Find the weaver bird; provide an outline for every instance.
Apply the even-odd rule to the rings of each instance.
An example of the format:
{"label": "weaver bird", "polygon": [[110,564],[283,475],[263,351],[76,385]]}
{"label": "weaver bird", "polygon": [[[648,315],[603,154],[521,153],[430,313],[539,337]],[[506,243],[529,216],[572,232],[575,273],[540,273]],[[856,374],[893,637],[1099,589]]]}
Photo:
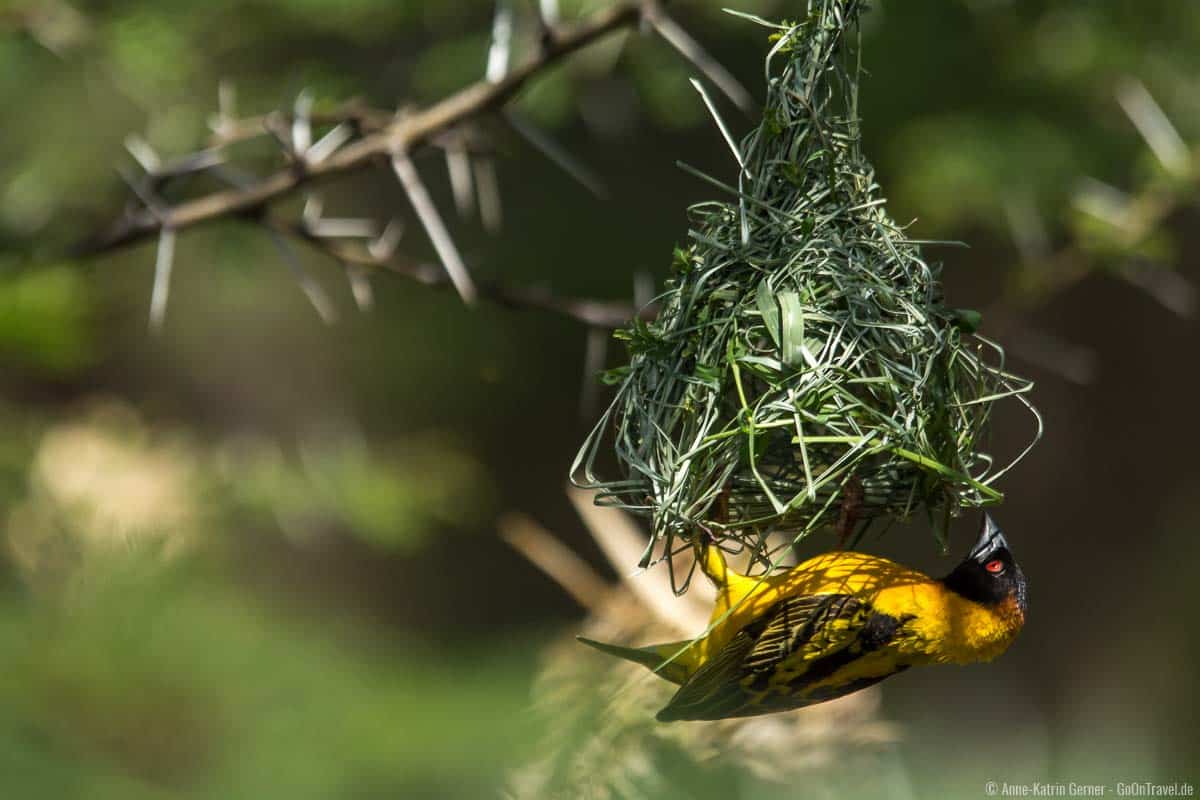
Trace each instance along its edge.
{"label": "weaver bird", "polygon": [[933,663],[965,664],[992,660],[1008,648],[1023,625],[1027,607],[1026,581],[999,527],[985,513],[979,539],[963,561],[940,581],[889,560],[857,552],[839,551],[819,555],[775,576],[749,577],[728,569],[720,549],[709,543],[702,552],[701,567],[719,589],[708,632],[700,638],[640,648],[628,648],[580,638],[587,645],[648,667],[681,687],[657,716],[658,721],[723,719],[790,710],[836,698],[867,687],[912,666]]}

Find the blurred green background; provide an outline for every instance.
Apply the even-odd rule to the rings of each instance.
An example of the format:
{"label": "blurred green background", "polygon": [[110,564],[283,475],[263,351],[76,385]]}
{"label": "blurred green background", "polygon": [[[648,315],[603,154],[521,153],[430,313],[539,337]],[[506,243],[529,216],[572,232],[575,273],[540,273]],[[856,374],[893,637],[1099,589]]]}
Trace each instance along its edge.
{"label": "blurred green background", "polygon": [[[0,508],[0,787],[11,798],[346,798],[499,796],[513,768],[538,756],[546,721],[528,710],[543,647],[579,624],[581,609],[497,536],[497,517],[508,510],[530,513],[595,564],[602,559],[563,493],[567,467],[595,412],[582,325],[540,312],[462,306],[453,293],[381,277],[373,313],[358,314],[337,265],[298,250],[336,304],[340,321],[323,326],[267,235],[238,221],[182,233],[165,328],[146,333],[154,243],[83,261],[63,254],[116,216],[128,194],[113,167],[133,164],[122,143],[135,132],[166,157],[203,148],[221,80],[232,82],[243,114],[287,108],[304,88],[325,108],[357,96],[380,108],[429,103],[482,76],[492,22],[491,2],[230,0],[224,2],[4,0],[0,12]],[[917,670],[885,685],[882,715],[900,730],[881,777],[889,796],[983,796],[984,782],[1198,780],[1200,635],[1192,571],[1200,558],[1193,281],[1200,279],[1195,192],[1200,170],[1200,4],[1162,1],[880,0],[866,20],[862,101],[865,142],[898,221],[913,220],[916,238],[969,241],[970,249],[935,247],[953,305],[984,309],[984,330],[1009,347],[1014,369],[1035,378],[1047,437],[1002,486],[1009,498],[998,514],[1032,583],[1032,618],[1011,652],[989,667]],[[489,235],[474,217],[450,224],[479,278],[628,302],[638,273],[661,279],[686,231],[684,208],[712,191],[675,167],[679,159],[724,179],[734,174],[725,148],[688,81],[694,70],[652,34],[612,38],[530,86],[517,106],[604,179],[609,198],[592,197],[510,131],[495,133],[504,229]],[[677,1],[670,12],[760,98],[765,32],[706,3]],[[327,214],[397,216],[410,222],[401,248],[425,259],[433,253],[391,176],[369,171],[322,186]],[[772,786],[715,757],[681,795],[809,797],[820,786]],[[1154,152],[1126,112],[1133,81],[1145,86],[1180,135],[1185,164]],[[934,572],[950,566],[918,526],[864,546]],[[441,156],[426,152],[417,162],[444,212],[454,207]],[[740,0],[730,6],[776,18],[799,15],[801,0]],[[1016,411],[996,420],[997,449],[1027,434]],[[562,2],[568,22],[606,3]],[[953,555],[968,542],[975,520],[958,521]],[[721,109],[739,134],[750,125],[726,102]],[[833,546],[829,536],[805,543],[806,553]]]}

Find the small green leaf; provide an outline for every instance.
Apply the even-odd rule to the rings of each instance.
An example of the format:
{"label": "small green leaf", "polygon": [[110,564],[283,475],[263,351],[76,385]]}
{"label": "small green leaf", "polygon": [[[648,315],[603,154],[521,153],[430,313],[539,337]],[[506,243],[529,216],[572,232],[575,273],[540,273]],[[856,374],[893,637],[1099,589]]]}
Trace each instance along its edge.
{"label": "small green leaf", "polygon": [[675,274],[684,275],[691,271],[694,265],[692,253],[692,249],[676,246],[673,252],[672,265],[672,269]]}
{"label": "small green leaf", "polygon": [[780,329],[780,317],[779,308],[773,293],[768,286],[768,282],[765,278],[759,282],[756,293],[756,305],[766,328],[777,348],[782,348]]}
{"label": "small green leaf", "polygon": [[631,368],[627,365],[623,365],[600,373],[600,380],[602,384],[612,386],[618,385],[624,382],[631,372]]}
{"label": "small green leaf", "polygon": [[693,373],[696,379],[705,385],[715,390],[719,390],[721,385],[721,372],[717,367],[705,365],[697,365]]}
{"label": "small green leaf", "polygon": [[806,360],[805,345],[805,323],[802,303],[798,294],[792,291],[778,293],[778,302],[782,311],[781,326],[782,339],[781,346],[782,361],[789,366],[799,366]]}

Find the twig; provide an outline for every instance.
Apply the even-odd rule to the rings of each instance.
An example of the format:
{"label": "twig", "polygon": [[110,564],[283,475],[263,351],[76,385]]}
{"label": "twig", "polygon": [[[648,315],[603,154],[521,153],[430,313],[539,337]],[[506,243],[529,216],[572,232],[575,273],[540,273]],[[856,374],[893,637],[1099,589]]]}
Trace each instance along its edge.
{"label": "twig", "polygon": [[[303,170],[290,166],[268,176],[247,187],[222,190],[171,207],[167,215],[176,232],[214,220],[253,213],[315,181],[362,169],[400,152],[411,153],[443,133],[467,121],[500,108],[535,77],[565,57],[613,33],[636,25],[651,3],[628,0],[617,4],[569,30],[557,33],[540,52],[496,82],[481,81],[424,110],[395,118],[382,128],[344,146],[320,162],[306,165]],[[101,253],[138,242],[158,233],[163,220],[146,208],[131,210],[107,230],[81,245],[77,251],[84,255]]]}
{"label": "twig", "polygon": [[513,548],[540,569],[585,608],[594,613],[599,612],[614,593],[614,588],[588,564],[555,536],[527,515],[516,513],[509,513],[501,517],[498,523],[501,537]]}
{"label": "twig", "polygon": [[707,610],[716,594],[706,581],[697,581],[694,590],[681,598],[674,593],[671,587],[662,581],[643,579],[648,574],[642,569],[631,575],[626,572],[629,564],[636,562],[644,549],[645,535],[627,514],[615,508],[597,505],[595,493],[572,487],[568,489],[568,498],[607,558],[622,575],[622,580],[637,597],[641,604],[663,620],[676,625],[684,633],[702,629],[707,625]]}
{"label": "twig", "polygon": [[[475,286],[479,297],[508,308],[544,311],[565,317],[591,327],[610,330],[625,326],[633,317],[651,321],[657,314],[657,308],[653,306],[639,308],[631,304],[556,294],[545,288],[514,286],[493,282],[481,282]],[[343,240],[329,240],[315,236],[305,226],[268,216],[260,222],[271,230],[300,239],[346,266],[387,272],[433,288],[452,288],[447,272],[433,264],[405,261],[394,253],[394,244],[388,251],[371,243],[365,247]],[[379,241],[390,235],[386,230]]]}
{"label": "twig", "polygon": [[[210,122],[214,137],[209,148],[173,161],[163,161],[144,140],[131,136],[127,146],[146,174],[127,181],[140,203],[132,203],[115,223],[76,248],[78,256],[104,253],[156,236],[161,238],[152,304],[152,325],[161,325],[177,235],[190,227],[224,219],[240,219],[266,225],[310,300],[326,322],[334,319],[335,307],[279,236],[298,237],[341,262],[356,303],[364,311],[373,304],[369,273],[378,268],[430,286],[453,286],[468,305],[479,296],[508,307],[538,309],[565,316],[598,330],[619,328],[633,318],[652,319],[658,310],[652,306],[557,295],[545,288],[476,283],[411,158],[422,146],[444,149],[460,214],[476,206],[485,229],[498,230],[502,212],[497,174],[490,147],[480,141],[479,119],[495,113],[550,160],[596,194],[605,193],[601,180],[563,148],[506,105],[527,83],[573,53],[601,39],[644,23],[652,26],[743,107],[750,97],[696,42],[662,11],[663,0],[617,0],[606,10],[578,23],[560,23],[557,1],[530,0],[541,35],[540,47],[521,64],[513,64],[514,0],[497,0],[487,72],[482,80],[425,109],[378,110],[355,99],[332,111],[316,111],[311,93],[302,91],[290,109],[239,120],[232,84],[220,85],[218,111]],[[403,260],[395,251],[400,228],[394,221],[378,236],[371,220],[323,218],[313,190],[318,182],[360,169],[389,165],[393,169],[437,252],[443,268]],[[226,146],[255,137],[273,137],[287,164],[262,178],[240,170],[224,160]],[[157,192],[170,181],[205,170],[226,183],[228,187],[168,206]],[[299,222],[284,224],[272,218],[272,205],[299,192],[310,197]],[[592,333],[593,350],[600,334]]]}
{"label": "twig", "polygon": [[[226,146],[267,135],[268,118],[281,116],[279,111],[261,115],[235,119],[226,107],[232,98],[232,91],[227,84],[222,84],[222,109],[210,119],[209,126],[212,131],[211,146]],[[354,131],[364,134],[376,133],[385,129],[397,119],[394,112],[368,107],[360,100],[352,100],[330,112],[311,112],[310,123],[318,127],[343,125]],[[283,115],[283,121],[289,126],[294,119],[289,115]]]}

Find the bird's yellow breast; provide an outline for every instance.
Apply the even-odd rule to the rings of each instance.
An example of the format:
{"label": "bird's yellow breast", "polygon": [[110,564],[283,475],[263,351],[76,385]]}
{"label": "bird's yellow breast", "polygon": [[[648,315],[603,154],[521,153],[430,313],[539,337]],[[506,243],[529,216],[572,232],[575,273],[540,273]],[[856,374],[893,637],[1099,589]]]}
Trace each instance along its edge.
{"label": "bird's yellow breast", "polygon": [[872,606],[877,611],[906,622],[902,632],[889,650],[907,665],[934,662],[962,664],[989,660],[1006,650],[1024,622],[1015,603],[993,609],[961,597],[933,578],[886,559],[857,552],[839,551],[816,556],[781,574],[754,578],[727,571],[711,620],[710,634],[696,646],[697,661],[702,663],[719,651],[741,629],[762,615],[781,600],[802,596],[832,594],[849,595]]}
{"label": "bird's yellow breast", "polygon": [[879,590],[871,600],[876,610],[894,616],[910,615],[910,619],[904,627],[904,635],[897,638],[897,646],[902,655],[915,659],[911,663],[931,662],[965,664],[991,660],[1005,651],[1015,638],[1023,623],[1023,616],[1014,601],[991,607],[968,600],[945,587],[941,582],[927,579],[927,583],[886,587]]}

